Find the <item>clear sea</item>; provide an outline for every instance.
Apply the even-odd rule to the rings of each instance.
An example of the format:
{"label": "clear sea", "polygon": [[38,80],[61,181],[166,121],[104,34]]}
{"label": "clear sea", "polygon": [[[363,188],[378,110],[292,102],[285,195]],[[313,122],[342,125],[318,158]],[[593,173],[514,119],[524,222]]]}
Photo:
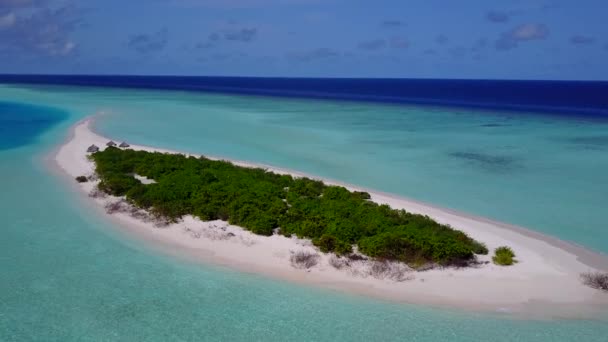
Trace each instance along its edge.
{"label": "clear sea", "polygon": [[496,314],[475,313],[390,303],[291,284],[217,267],[197,265],[165,256],[117,232],[78,195],[63,176],[49,169],[45,158],[65,139],[70,125],[89,114],[105,111],[95,128],[102,134],[136,143],[264,163],[364,186],[519,225],[608,253],[608,227],[604,224],[608,190],[608,119],[600,115],[577,115],[476,109],[279,97],[263,97],[196,92],[38,85],[0,85],[0,218],[0,341],[185,341],[216,340],[279,341],[354,340],[471,341],[605,341],[608,334],[608,314],[595,320],[530,320]]}

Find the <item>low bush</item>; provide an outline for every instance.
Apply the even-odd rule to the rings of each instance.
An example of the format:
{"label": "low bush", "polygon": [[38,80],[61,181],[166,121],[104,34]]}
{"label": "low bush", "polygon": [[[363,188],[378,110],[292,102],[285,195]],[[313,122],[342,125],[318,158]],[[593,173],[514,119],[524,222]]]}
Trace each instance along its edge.
{"label": "low bush", "polygon": [[608,291],[608,273],[593,272],[595,273],[584,273],[580,275],[584,284],[592,288],[605,291]]}
{"label": "low bush", "polygon": [[107,214],[121,213],[128,212],[129,209],[127,203],[123,200],[118,200],[120,201],[109,202],[105,204],[105,209]]}
{"label": "low bush", "polygon": [[337,257],[339,256],[332,255],[329,259],[329,264],[333,267],[339,270],[350,267],[350,263],[349,259],[345,258]]}
{"label": "low bush", "polygon": [[411,270],[405,265],[401,263],[395,262],[390,262],[386,260],[377,260],[372,262],[371,266],[369,268],[369,274],[373,277],[377,279],[385,279],[387,278],[394,281],[401,282],[413,279],[413,276],[410,274]]}
{"label": "low bush", "polygon": [[390,266],[388,262],[386,261],[373,261],[370,267],[369,272],[374,278],[380,279],[384,279],[389,271],[390,270]]}
{"label": "low bush", "polygon": [[89,192],[88,196],[92,198],[106,198],[108,195],[97,187],[95,187]]}
{"label": "low bush", "polygon": [[353,253],[348,255],[347,254],[347,258],[352,261],[360,261],[367,260],[369,259],[365,256],[360,254]]}
{"label": "low bush", "polygon": [[481,255],[486,255],[490,252],[489,251],[486,245],[483,243],[476,241],[472,241],[471,245],[473,250],[473,253]]}
{"label": "low bush", "polygon": [[325,234],[318,238],[311,240],[315,246],[319,247],[320,250],[325,253],[334,252],[338,255],[344,255],[348,254],[352,252],[352,245],[338,239],[331,235]]}
{"label": "low bush", "polygon": [[293,267],[298,268],[304,269],[308,269],[318,264],[319,255],[316,253],[305,251],[297,251],[291,255],[290,260]]}
{"label": "low bush", "polygon": [[88,178],[85,176],[78,176],[75,178],[78,183],[84,183],[88,181]]}
{"label": "low bush", "polygon": [[355,191],[352,193],[353,197],[354,197],[365,200],[369,200],[371,199],[371,195],[367,192]]}
{"label": "low bush", "polygon": [[510,247],[504,246],[503,246],[496,248],[495,253],[495,254],[492,258],[493,262],[498,265],[505,266],[512,265],[518,261],[514,260],[515,255],[513,251]]}

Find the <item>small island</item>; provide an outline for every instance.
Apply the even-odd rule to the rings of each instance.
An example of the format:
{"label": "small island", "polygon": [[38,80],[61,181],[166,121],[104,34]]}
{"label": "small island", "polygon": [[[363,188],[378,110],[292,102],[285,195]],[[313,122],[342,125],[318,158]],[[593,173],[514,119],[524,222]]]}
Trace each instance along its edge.
{"label": "small island", "polygon": [[68,139],[57,151],[54,160],[70,181],[111,223],[109,229],[115,229],[160,252],[207,265],[212,264],[282,280],[343,292],[374,297],[391,301],[515,313],[524,312],[552,316],[556,313],[575,316],[592,315],[608,306],[608,297],[601,292],[606,290],[606,259],[565,242],[518,227],[404,198],[326,179],[320,180],[299,172],[260,164],[185,153],[158,148],[124,143],[118,145],[91,130],[92,117],[75,124]]}
{"label": "small island", "polygon": [[[128,202],[170,222],[176,222],[186,215],[191,215],[205,221],[222,220],[244,228],[256,234],[267,236],[277,233],[289,237],[293,235],[303,239],[309,239],[322,251],[347,256],[357,250],[363,255],[377,259],[403,262],[414,268],[441,266],[466,266],[475,261],[475,254],[488,254],[488,249],[462,232],[437,222],[429,217],[371,202],[369,193],[349,190],[340,186],[329,186],[318,180],[281,175],[263,169],[237,166],[229,162],[185,155],[131,150],[123,150],[108,144],[107,149],[91,154],[100,181],[99,189],[112,196],[125,196]],[[144,184],[133,175],[140,175],[155,182]]]}

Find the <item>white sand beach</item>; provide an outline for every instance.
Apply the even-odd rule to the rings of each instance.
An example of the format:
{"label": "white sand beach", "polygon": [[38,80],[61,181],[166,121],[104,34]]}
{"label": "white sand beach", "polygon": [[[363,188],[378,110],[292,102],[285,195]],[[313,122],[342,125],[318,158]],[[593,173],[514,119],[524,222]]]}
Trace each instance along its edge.
{"label": "white sand beach", "polygon": [[[164,252],[187,257],[192,260],[226,266],[242,271],[257,273],[276,278],[356,294],[366,295],[391,301],[498,312],[519,313],[533,316],[579,318],[589,317],[608,308],[608,295],[583,285],[580,280],[580,273],[598,270],[608,270],[605,256],[590,252],[580,247],[524,229],[402,198],[325,179],[327,184],[341,184],[352,190],[368,191],[375,202],[388,204],[392,207],[427,215],[438,221],[463,231],[475,239],[486,244],[491,252],[498,246],[509,245],[515,252],[518,263],[507,268],[491,264],[491,255],[481,256],[478,260],[489,262],[478,267],[459,269],[449,268],[424,271],[401,270],[400,280],[392,279],[370,269],[370,263],[354,262],[348,267],[338,269],[330,265],[330,255],[320,254],[317,264],[309,269],[294,268],[290,261],[291,254],[301,251],[317,252],[309,241],[277,235],[269,237],[259,236],[221,221],[203,222],[193,217],[185,217],[182,222],[159,228],[151,222],[135,218],[127,213],[119,212],[107,216],[121,229],[153,244]],[[73,126],[69,137],[56,152],[53,160],[75,184],[74,178],[81,175],[90,176],[94,174],[94,163],[87,159],[86,148],[93,143],[103,149],[110,139],[94,133],[90,127],[94,118],[90,117]],[[77,185],[82,191],[84,200],[97,202],[101,211],[110,202],[117,202],[117,197],[91,198],[87,196],[96,185],[95,180]],[[236,165],[262,167],[277,173],[287,173],[297,176],[307,176],[293,171],[232,160]],[[165,152],[173,151],[145,146],[131,145],[130,149]],[[111,137],[128,141],[129,137]]]}

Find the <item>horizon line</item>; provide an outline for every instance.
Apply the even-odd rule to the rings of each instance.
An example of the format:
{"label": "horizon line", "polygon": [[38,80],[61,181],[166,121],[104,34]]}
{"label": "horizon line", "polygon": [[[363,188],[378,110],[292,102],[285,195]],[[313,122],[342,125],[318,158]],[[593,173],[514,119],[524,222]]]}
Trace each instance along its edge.
{"label": "horizon line", "polygon": [[559,79],[525,79],[485,78],[430,78],[387,77],[319,77],[297,76],[253,76],[207,75],[198,75],[160,74],[155,75],[145,74],[89,74],[85,73],[79,74],[64,74],[60,73],[56,74],[22,73],[18,74],[6,73],[0,73],[0,78],[5,77],[101,77],[135,77],[146,78],[150,77],[183,78],[216,78],[239,79],[308,79],[312,80],[316,79],[323,80],[398,80],[421,81],[476,81],[521,82],[561,82],[570,83],[574,82],[585,83],[608,83],[608,80],[581,80]]}

